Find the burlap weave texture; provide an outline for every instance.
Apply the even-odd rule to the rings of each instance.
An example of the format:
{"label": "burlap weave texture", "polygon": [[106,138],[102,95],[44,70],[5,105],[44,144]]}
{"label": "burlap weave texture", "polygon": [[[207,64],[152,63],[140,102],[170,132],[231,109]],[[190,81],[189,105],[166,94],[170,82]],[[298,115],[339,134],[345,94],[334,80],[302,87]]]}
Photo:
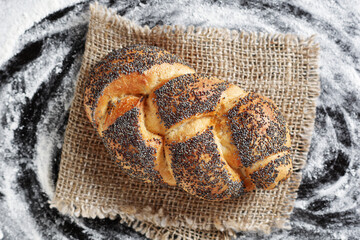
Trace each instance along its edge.
{"label": "burlap weave texture", "polygon": [[[75,94],[71,108],[62,151],[62,155],[55,196],[52,200],[52,206],[57,208],[61,213],[84,217],[115,218],[118,214],[123,222],[150,238],[181,239],[227,239],[236,231],[257,231],[270,232],[272,228],[289,228],[288,220],[291,213],[301,178],[301,170],[305,163],[315,116],[315,102],[319,92],[319,85],[317,69],[318,45],[314,44],[312,38],[304,39],[291,35],[279,35],[244,33],[223,29],[168,26],[158,26],[152,29],[138,26],[95,3],[91,8],[91,15],[84,54]],[[256,91],[274,100],[284,115],[288,123],[292,138],[292,153],[294,165],[294,172],[290,179],[271,191],[256,190],[235,200],[212,202],[198,199],[175,187],[161,187],[143,183],[122,173],[120,168],[111,160],[102,142],[86,117],[83,105],[84,84],[91,68],[108,53],[114,49],[138,43],[161,47],[183,58],[199,73],[204,73],[235,83],[247,91]]]}

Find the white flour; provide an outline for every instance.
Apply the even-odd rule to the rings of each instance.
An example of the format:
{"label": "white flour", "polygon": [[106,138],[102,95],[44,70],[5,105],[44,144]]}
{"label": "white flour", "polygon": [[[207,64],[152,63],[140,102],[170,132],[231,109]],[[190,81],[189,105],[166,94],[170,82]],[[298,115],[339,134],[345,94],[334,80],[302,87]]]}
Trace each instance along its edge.
{"label": "white flour", "polygon": [[[297,17],[283,12],[283,8],[280,4],[271,9],[262,10],[260,6],[247,8],[232,4],[211,4],[207,1],[182,1],[175,2],[171,1],[154,1],[149,4],[139,4],[128,9],[125,16],[139,24],[171,24],[219,27],[240,30],[251,31],[292,33],[304,36],[317,35],[316,39],[321,48],[319,61],[322,92],[317,105],[324,109],[339,109],[344,118],[344,126],[340,126],[328,115],[321,121],[325,125],[317,127],[313,137],[312,153],[303,172],[304,178],[316,182],[327,162],[331,160],[339,149],[349,158],[349,170],[334,183],[325,184],[314,196],[296,201],[295,207],[302,210],[306,209],[312,201],[324,197],[331,200],[329,207],[314,214],[326,214],[356,209],[358,216],[360,202],[358,185],[360,185],[360,123],[358,113],[360,113],[360,76],[359,71],[360,43],[360,32],[359,28],[360,10],[359,1],[342,1],[339,6],[332,2],[306,1],[286,2],[302,8],[307,14]],[[61,85],[50,100],[37,126],[36,143],[34,149],[34,159],[21,159],[17,161],[18,147],[14,142],[14,131],[19,127],[22,107],[27,100],[32,98],[41,85],[49,81],[49,76],[53,73],[60,73],[62,69],[62,62],[72,46],[69,42],[46,41],[42,49],[41,55],[9,78],[0,89],[2,100],[0,107],[0,122],[7,122],[0,127],[0,239],[39,239],[44,239],[56,235],[55,239],[63,239],[64,235],[52,227],[46,233],[40,231],[37,223],[29,211],[29,205],[18,185],[17,176],[21,175],[19,163],[26,164],[26,168],[32,169],[36,174],[43,192],[52,198],[54,190],[52,175],[54,149],[61,148],[62,136],[57,125],[60,119],[65,118],[64,112],[69,109],[77,73],[81,60],[79,53],[69,72],[61,80]],[[78,12],[83,8],[77,7],[55,22],[43,22],[40,27],[35,24],[53,12],[79,2],[79,0],[55,1],[46,0],[8,1],[0,0],[0,69],[29,42],[44,38],[52,34],[60,33],[76,27],[81,28],[88,20],[88,12]],[[360,235],[360,230],[352,226],[344,226],[336,232],[319,228],[311,222],[305,222],[295,219],[292,223],[293,227],[323,234],[330,232],[338,239],[344,239]],[[73,218],[74,223],[93,239],[106,239],[106,236],[89,227],[80,219]],[[340,130],[348,132],[351,145],[346,147],[340,142],[337,135]],[[121,11],[125,5],[133,6],[126,1],[119,1],[112,7]],[[287,232],[273,234],[275,240],[289,237]],[[124,239],[138,239],[135,235]],[[42,203],[43,208],[48,208],[48,203]]]}

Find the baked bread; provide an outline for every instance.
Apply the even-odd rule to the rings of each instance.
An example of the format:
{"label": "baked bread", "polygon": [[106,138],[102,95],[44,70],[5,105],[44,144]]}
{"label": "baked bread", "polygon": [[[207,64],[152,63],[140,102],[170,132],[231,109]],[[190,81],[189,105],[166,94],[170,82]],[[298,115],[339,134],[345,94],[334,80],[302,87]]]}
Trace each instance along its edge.
{"label": "baked bread", "polygon": [[292,171],[291,147],[290,134],[283,116],[271,100],[258,94],[247,92],[235,85],[219,79],[201,74],[196,74],[195,70],[178,57],[162,49],[153,46],[133,45],[112,52],[108,55],[92,69],[85,87],[84,104],[87,116],[101,137],[111,156],[127,174],[149,183],[171,185],[176,185],[193,195],[206,200],[223,200],[237,197],[256,188],[271,189],[289,177]]}

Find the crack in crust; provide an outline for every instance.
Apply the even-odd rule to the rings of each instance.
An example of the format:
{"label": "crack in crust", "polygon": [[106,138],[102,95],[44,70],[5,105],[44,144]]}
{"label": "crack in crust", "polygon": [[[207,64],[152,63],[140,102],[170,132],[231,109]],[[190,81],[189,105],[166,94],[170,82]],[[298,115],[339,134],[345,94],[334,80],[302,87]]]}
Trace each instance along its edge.
{"label": "crack in crust", "polygon": [[195,115],[205,114],[211,112],[213,112],[218,105],[222,93],[231,85],[227,82],[209,78],[202,74],[185,74],[166,83],[154,92],[156,104],[158,108],[157,114],[159,115],[165,126],[168,129],[177,123],[185,119],[193,117]]}
{"label": "crack in crust", "polygon": [[177,142],[169,143],[168,147],[171,157],[171,167],[177,183],[181,187],[190,193],[204,199],[211,200],[219,200],[233,198],[240,196],[246,191],[242,181],[230,167],[227,162],[223,160],[217,144],[215,142],[215,137],[213,133],[213,127],[209,126],[204,132],[198,133],[193,137],[183,142]]}
{"label": "crack in crust", "polygon": [[164,183],[164,182],[159,171],[155,170],[156,156],[159,149],[163,144],[161,138],[156,138],[145,140],[140,130],[140,125],[139,121],[140,119],[141,109],[137,106],[128,111],[124,114],[116,119],[116,120],[108,129],[104,131],[103,138],[104,142],[112,157],[121,168],[133,177],[149,182],[160,183]]}
{"label": "crack in crust", "polygon": [[94,67],[85,90],[84,103],[87,116],[101,136],[111,156],[129,175],[150,183],[176,185],[193,195],[206,200],[223,200],[237,197],[255,188],[272,189],[280,182],[286,180],[292,172],[292,161],[290,155],[290,134],[283,117],[273,101],[255,93],[247,93],[234,85],[222,80],[198,74],[178,57],[159,48],[135,45],[112,52]]}
{"label": "crack in crust", "polygon": [[276,153],[290,150],[290,147],[286,146],[287,140],[287,129],[285,120],[274,103],[256,93],[250,93],[242,99],[239,99],[235,106],[226,115],[229,120],[233,138],[233,143],[237,148],[240,154],[241,162],[244,167],[250,167],[255,163],[267,157]]}
{"label": "crack in crust", "polygon": [[122,75],[129,75],[133,73],[142,74],[147,70],[156,65],[167,63],[171,64],[178,63],[188,66],[182,59],[162,49],[153,46],[134,45],[122,48],[111,52],[100,62],[95,65],[89,76],[89,81],[85,82],[87,83],[86,89],[90,89],[84,95],[88,96],[87,101],[84,103],[94,108],[97,100],[101,94],[103,89],[109,84],[120,77]]}

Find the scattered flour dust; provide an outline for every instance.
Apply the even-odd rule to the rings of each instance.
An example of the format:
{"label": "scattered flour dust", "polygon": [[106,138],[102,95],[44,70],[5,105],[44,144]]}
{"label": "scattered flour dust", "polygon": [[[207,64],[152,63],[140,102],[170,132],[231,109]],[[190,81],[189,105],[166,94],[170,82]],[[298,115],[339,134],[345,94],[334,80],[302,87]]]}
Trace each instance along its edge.
{"label": "scattered flour dust", "polygon": [[[351,53],[347,54],[334,42],[333,30],[320,27],[304,18],[296,18],[290,14],[283,14],[273,10],[259,10],[255,8],[246,9],[233,3],[211,5],[208,1],[180,1],[176,3],[168,0],[136,5],[128,9],[125,16],[139,24],[155,25],[161,21],[165,24],[223,27],[231,29],[268,33],[282,32],[293,33],[307,37],[316,33],[316,42],[320,42],[321,52],[320,60],[322,87],[324,93],[318,101],[319,106],[328,107],[337,106],[346,100],[348,86],[352,86],[352,93],[359,97],[360,91],[360,75],[356,72],[357,62],[350,56],[359,54],[360,34],[351,35],[346,32],[353,30],[357,32],[358,26],[351,26],[352,22],[348,14],[353,14],[356,7],[351,1],[342,1],[339,7],[333,8],[330,2],[315,3],[300,1],[292,3],[309,13],[321,25],[333,27],[336,34],[349,44]],[[58,132],[54,116],[64,117],[59,113],[68,110],[72,92],[59,90],[58,97],[48,103],[48,107],[38,126],[34,159],[21,159],[17,163],[17,148],[13,145],[14,131],[19,126],[21,105],[27,98],[31,99],[41,84],[47,80],[52,71],[58,72],[62,70],[61,60],[69,51],[70,45],[55,42],[52,46],[45,46],[40,57],[32,62],[9,80],[0,91],[0,96],[7,101],[0,105],[0,117],[7,122],[7,126],[0,126],[0,214],[0,239],[43,239],[42,233],[29,211],[29,205],[17,185],[17,177],[20,173],[19,163],[25,163],[36,172],[43,191],[51,197],[54,191],[54,186],[51,180],[51,160],[54,148],[61,148],[61,137]],[[81,1],[77,0],[54,1],[50,0],[16,0],[12,1],[0,0],[0,67],[20,50],[23,45],[49,33],[59,32],[77,25],[85,24],[86,14],[69,14],[69,18],[76,20],[49,24],[26,31],[49,14]],[[359,158],[353,148],[342,149],[349,156],[351,172],[347,173],[337,183],[326,186],[313,197],[309,199],[297,200],[295,207],[306,209],[309,203],[322,197],[334,199],[324,213],[331,213],[355,208],[359,215],[359,191],[357,187],[360,182]],[[315,181],[325,163],[333,154],[332,150],[342,147],[336,139],[336,132],[330,118],[326,117],[324,132],[315,132],[313,156],[304,170],[304,176]],[[360,125],[355,116],[344,113],[353,144],[360,142],[359,131]],[[73,218],[74,223],[81,227],[93,239],[107,239],[104,235],[85,224],[81,218]],[[321,233],[326,232],[311,223],[295,219],[292,226]],[[64,80],[60,89],[68,89],[73,87],[76,72],[75,67]],[[345,227],[333,235],[338,239],[345,239],[360,231],[349,232]],[[24,91],[15,92],[12,85],[15,81],[24,83]],[[118,1],[113,8],[120,10],[126,5],[124,1]],[[120,239],[132,240],[138,238],[130,236],[125,238],[119,234]],[[62,239],[62,234],[49,229],[56,234],[56,239]],[[337,76],[341,77],[339,82]]]}
{"label": "scattered flour dust", "polygon": [[42,187],[42,190],[48,195],[51,200],[55,191],[55,187],[52,181],[51,170],[51,166],[52,152],[54,144],[54,138],[53,133],[46,134],[42,133],[38,134],[36,150],[37,156],[35,161],[38,179]]}
{"label": "scattered flour dust", "polygon": [[[51,42],[43,46],[42,55],[9,78],[9,82],[4,84],[0,90],[0,95],[6,100],[5,104],[0,104],[0,112],[2,121],[7,123],[0,126],[0,195],[1,199],[0,204],[0,230],[5,239],[43,239],[43,233],[39,230],[38,225],[29,210],[29,203],[18,185],[17,177],[22,175],[19,164],[26,164],[26,167],[33,170],[37,173],[43,191],[50,195],[53,190],[50,185],[51,182],[48,177],[51,157],[41,162],[52,153],[48,151],[42,151],[43,156],[40,160],[34,159],[19,159],[18,154],[18,148],[14,141],[14,130],[19,127],[21,109],[27,98],[31,99],[34,95],[41,84],[49,80],[49,77],[55,68],[61,68],[62,60],[69,51],[70,47],[63,43]],[[35,150],[52,143],[53,139],[41,139],[41,135],[39,141],[35,147]],[[63,235],[55,229],[56,236]],[[65,100],[58,98],[63,104],[67,104]],[[41,167],[44,171],[35,171]],[[69,89],[68,85],[61,89]],[[54,132],[57,128],[53,127]],[[73,77],[71,82],[74,83]],[[69,96],[65,96],[70,100]],[[42,203],[45,207],[46,203]],[[65,80],[62,84],[66,83]]]}
{"label": "scattered flour dust", "polygon": [[72,99],[76,76],[81,63],[81,59],[79,56],[75,61],[67,76],[63,78],[61,85],[55,95],[58,96],[49,102],[47,108],[38,125],[37,139],[37,143],[35,147],[35,157],[34,162],[36,166],[37,176],[43,191],[52,199],[55,191],[55,187],[53,182],[52,169],[54,150],[56,148],[61,149],[62,145],[63,137],[59,132],[59,126],[66,116],[65,112],[69,109]]}
{"label": "scattered flour dust", "polygon": [[14,0],[8,1],[4,0],[0,0],[0,33],[7,33],[5,34],[0,34],[0,44],[1,48],[0,61],[0,66],[6,62],[10,58],[19,50],[17,44],[21,35],[28,29],[34,25],[34,24],[53,12],[66,7],[77,2],[81,2],[78,0],[61,0],[57,1],[47,0],[27,0],[25,5],[22,0]]}
{"label": "scattered flour dust", "polygon": [[[0,210],[1,218],[9,222],[8,227],[14,228],[12,232],[16,231],[15,233],[20,236],[25,235],[30,239],[38,240],[42,239],[41,234],[38,230],[35,220],[31,216],[28,211],[28,206],[25,200],[23,195],[16,188],[16,179],[19,169],[11,164],[7,164],[0,161],[0,166],[3,173],[7,173],[0,176],[2,180],[0,187],[1,192],[5,193],[2,202],[0,205]],[[14,236],[10,235],[9,238],[10,239],[14,238]],[[1,220],[0,224],[2,224]]]}

